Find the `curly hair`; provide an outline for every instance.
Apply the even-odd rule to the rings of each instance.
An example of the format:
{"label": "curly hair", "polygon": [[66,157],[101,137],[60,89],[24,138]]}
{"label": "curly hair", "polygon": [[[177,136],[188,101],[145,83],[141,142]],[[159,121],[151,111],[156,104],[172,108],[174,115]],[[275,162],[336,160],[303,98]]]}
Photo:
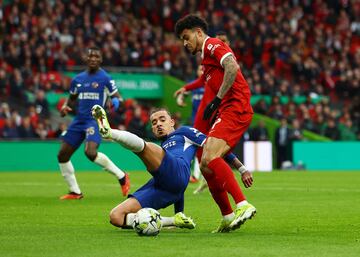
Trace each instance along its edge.
{"label": "curly hair", "polygon": [[178,20],[175,25],[175,32],[177,36],[181,36],[179,35],[186,29],[200,28],[203,32],[207,33],[208,27],[208,25],[206,21],[198,16],[191,14],[188,15]]}

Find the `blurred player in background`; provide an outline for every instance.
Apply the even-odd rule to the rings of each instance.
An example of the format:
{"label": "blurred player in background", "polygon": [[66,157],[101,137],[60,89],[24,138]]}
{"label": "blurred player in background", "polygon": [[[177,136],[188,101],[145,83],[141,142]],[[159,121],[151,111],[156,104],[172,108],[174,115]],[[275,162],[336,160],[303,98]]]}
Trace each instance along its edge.
{"label": "blurred player in background", "polygon": [[153,208],[158,210],[174,204],[175,217],[162,217],[161,220],[164,226],[174,226],[192,229],[196,227],[194,221],[183,213],[184,209],[184,192],[189,182],[191,161],[194,156],[197,146],[201,146],[205,140],[206,136],[192,127],[181,127],[175,131],[175,122],[166,109],[157,109],[150,115],[150,120],[154,136],[162,141],[161,146],[150,142],[146,142],[138,136],[127,131],[123,131],[110,128],[104,109],[100,105],[95,105],[92,110],[92,115],[97,121],[102,137],[113,140],[121,145],[125,148],[137,154],[144,164],[152,177],[149,181],[112,210],[110,214],[110,222],[115,226],[125,228],[131,227],[134,220],[135,214],[138,210],[147,207]]}
{"label": "blurred player in background", "polygon": [[99,48],[94,47],[87,50],[86,57],[87,70],[79,74],[71,81],[69,97],[60,110],[61,116],[63,117],[76,109],[76,116],[66,131],[62,136],[62,143],[58,155],[58,159],[60,170],[69,188],[69,193],[61,197],[62,200],[73,199],[81,199],[83,195],[77,182],[74,168],[70,159],[73,154],[85,139],[85,154],[89,160],[97,164],[107,171],[115,175],[120,183],[123,195],[126,196],[130,188],[130,182],[128,176],[121,170],[104,154],[97,151],[98,147],[101,142],[101,137],[98,130],[98,125],[91,115],[91,108],[95,105],[99,105],[104,106],[108,95],[110,95],[113,107],[117,110],[122,100],[114,81],[109,74],[100,67],[102,60],[102,55]]}
{"label": "blurred player in background", "polygon": [[[222,158],[228,152],[235,146],[249,126],[252,120],[253,112],[250,102],[250,89],[242,75],[233,53],[229,46],[218,38],[210,38],[206,33],[208,28],[206,21],[195,15],[188,15],[176,22],[175,29],[176,33],[183,42],[184,46],[194,55],[201,51],[202,63],[204,67],[204,74],[206,89],[212,91],[215,95],[213,99],[209,101],[203,112],[203,120],[210,120],[216,119],[209,131],[207,139],[203,148],[203,152],[201,160],[201,169],[207,181],[214,200],[218,203],[222,213],[223,219],[218,229],[218,232],[239,228],[246,220],[254,216],[256,212],[255,207],[247,202],[231,169]],[[226,193],[227,191],[233,198],[237,207],[234,215]]]}
{"label": "blurred player in background", "polygon": [[[194,125],[195,118],[198,112],[198,109],[204,94],[204,81],[202,78],[203,71],[201,65],[199,65],[197,70],[197,74],[198,78],[188,84],[177,90],[174,94],[177,104],[182,107],[186,106],[184,99],[189,92],[191,92],[192,106],[192,115],[191,117],[193,126],[196,128],[195,123]],[[195,156],[193,164],[193,174],[190,178],[190,183],[196,183],[200,179],[201,175],[198,158]]]}

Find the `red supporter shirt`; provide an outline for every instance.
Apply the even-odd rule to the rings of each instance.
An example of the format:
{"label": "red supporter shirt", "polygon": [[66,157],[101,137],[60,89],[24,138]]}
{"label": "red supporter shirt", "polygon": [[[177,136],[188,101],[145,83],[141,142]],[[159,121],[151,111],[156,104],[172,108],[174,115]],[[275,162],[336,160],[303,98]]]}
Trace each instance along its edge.
{"label": "red supporter shirt", "polygon": [[[233,52],[229,46],[217,38],[213,38],[207,37],[204,42],[202,49],[202,63],[201,63],[204,67],[204,75],[206,82],[206,90],[211,90],[216,95],[222,83],[224,75],[224,69],[222,65],[223,60],[228,56],[231,55],[235,56]],[[232,86],[225,95],[219,108],[220,112],[226,108],[231,106],[235,112],[244,113],[254,113],[250,103],[251,91],[239,68],[235,80]]]}

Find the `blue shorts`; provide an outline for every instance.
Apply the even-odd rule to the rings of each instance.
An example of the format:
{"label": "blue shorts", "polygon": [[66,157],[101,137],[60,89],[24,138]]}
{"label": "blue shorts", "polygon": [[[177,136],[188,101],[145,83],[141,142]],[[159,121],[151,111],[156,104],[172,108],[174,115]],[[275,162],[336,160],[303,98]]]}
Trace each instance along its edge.
{"label": "blue shorts", "polygon": [[152,208],[157,209],[165,208],[170,205],[173,204],[182,199],[185,190],[189,182],[190,174],[190,168],[184,160],[175,158],[174,156],[167,152],[166,153],[163,160],[158,170],[150,173],[154,176],[149,181],[135,192],[128,196],[136,198],[139,202],[142,208],[148,207]]}
{"label": "blue shorts", "polygon": [[69,126],[65,134],[61,137],[63,141],[69,144],[75,148],[78,148],[85,139],[87,142],[92,141],[98,144],[98,146],[101,142],[101,136],[99,132],[98,126],[95,120],[94,119],[90,119],[85,121],[74,119],[70,125]]}

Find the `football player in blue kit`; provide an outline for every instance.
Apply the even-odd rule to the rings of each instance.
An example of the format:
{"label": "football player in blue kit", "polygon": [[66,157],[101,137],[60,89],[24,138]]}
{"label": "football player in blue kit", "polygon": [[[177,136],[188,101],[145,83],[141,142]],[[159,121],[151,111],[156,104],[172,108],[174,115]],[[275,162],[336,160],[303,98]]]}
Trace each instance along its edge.
{"label": "football player in blue kit", "polygon": [[109,95],[114,108],[118,109],[121,102],[121,98],[114,81],[107,72],[100,67],[102,60],[102,55],[100,49],[96,47],[87,49],[86,58],[87,69],[76,76],[72,79],[70,87],[70,95],[67,101],[65,102],[60,111],[62,117],[76,109],[76,114],[74,119],[66,131],[62,136],[62,143],[57,156],[59,164],[60,170],[69,188],[69,193],[61,197],[62,200],[71,199],[81,199],[83,195],[76,180],[74,168],[70,159],[73,154],[85,139],[85,154],[89,160],[97,164],[107,171],[115,175],[119,181],[124,197],[128,194],[130,187],[130,182],[127,174],[118,168],[104,153],[98,152],[98,147],[101,142],[101,136],[96,122],[91,115],[91,108],[95,105],[99,105],[104,106]]}
{"label": "football player in blue kit", "polygon": [[[110,213],[110,223],[118,227],[127,228],[131,226],[134,220],[136,212],[142,208],[148,207],[156,209],[160,209],[174,204],[175,215],[172,217],[162,217],[161,221],[163,226],[173,226],[190,229],[195,228],[195,224],[191,217],[187,217],[184,213],[184,193],[189,182],[190,172],[190,164],[195,154],[197,147],[201,147],[205,143],[206,136],[195,128],[183,126],[175,130],[175,123],[168,111],[163,108],[155,109],[150,116],[150,120],[153,134],[162,141],[161,146],[150,142],[146,142],[139,137],[129,132],[110,128],[104,109],[100,106],[95,105],[92,109],[92,115],[98,122],[100,133],[103,138],[111,139],[124,147],[138,155],[143,162],[152,177],[148,182],[132,194],[129,195],[127,199],[114,208]],[[234,162],[237,158],[232,154],[228,154],[227,161]]]}

